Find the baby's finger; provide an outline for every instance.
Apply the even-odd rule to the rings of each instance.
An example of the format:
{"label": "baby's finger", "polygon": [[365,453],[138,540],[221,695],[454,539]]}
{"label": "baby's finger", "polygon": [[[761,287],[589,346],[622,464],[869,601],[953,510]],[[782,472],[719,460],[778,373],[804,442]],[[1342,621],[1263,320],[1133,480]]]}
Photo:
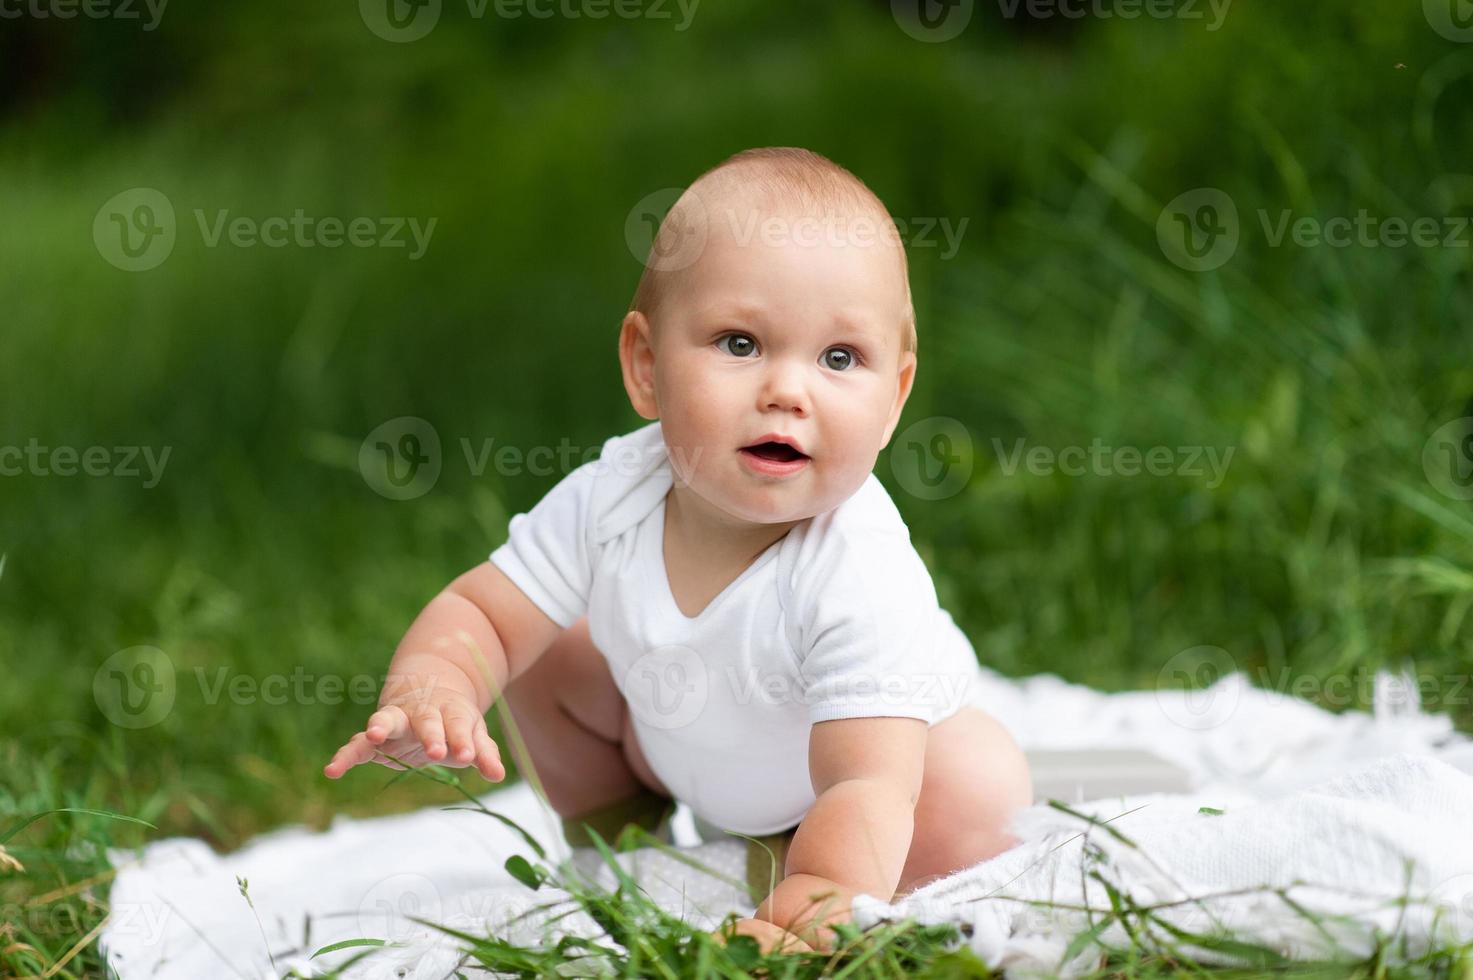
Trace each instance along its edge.
{"label": "baby's finger", "polygon": [[371,760],[376,750],[363,733],[359,733],[337,751],[324,769],[324,773],[328,778],[336,779],[355,766]]}
{"label": "baby's finger", "polygon": [[440,711],[436,706],[427,705],[415,711],[411,720],[415,734],[421,743],[428,758],[437,762],[445,756],[446,750],[444,727]]}
{"label": "baby's finger", "polygon": [[476,748],[476,765],[481,774],[490,781],[497,782],[506,777],[506,770],[501,760],[499,747],[489,735],[484,717],[479,717],[475,726],[474,737]]}
{"label": "baby's finger", "polygon": [[389,705],[380,708],[370,718],[365,729],[368,740],[377,745],[389,740],[407,736],[410,731],[409,719],[402,708],[397,705]]}
{"label": "baby's finger", "polygon": [[473,739],[474,720],[473,713],[466,707],[447,706],[443,713],[450,754],[448,760],[463,765],[470,764],[476,755],[476,749]]}

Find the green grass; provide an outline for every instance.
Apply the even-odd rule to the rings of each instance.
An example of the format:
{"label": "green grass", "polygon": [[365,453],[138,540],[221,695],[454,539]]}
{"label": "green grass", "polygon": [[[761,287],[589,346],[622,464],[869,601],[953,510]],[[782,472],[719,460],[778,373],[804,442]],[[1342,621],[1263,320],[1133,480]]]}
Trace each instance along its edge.
{"label": "green grass", "polygon": [[[877,469],[910,525],[943,597],[987,664],[1012,676],[1046,670],[1109,690],[1155,685],[1179,650],[1219,646],[1260,685],[1291,685],[1335,709],[1367,706],[1330,683],[1411,660],[1430,704],[1473,728],[1468,688],[1473,512],[1428,484],[1422,448],[1441,423],[1473,412],[1468,250],[1270,248],[1256,213],[1466,215],[1472,202],[1456,175],[1472,149],[1473,49],[1439,39],[1413,4],[1376,0],[1345,10],[1237,6],[1215,35],[1169,22],[1094,23],[1033,33],[986,25],[947,45],[916,45],[896,29],[883,4],[819,3],[800,25],[783,4],[710,4],[680,37],[651,24],[447,21],[426,41],[394,47],[371,38],[350,8],[177,9],[144,41],[75,23],[73,73],[0,123],[0,445],[171,446],[164,480],[0,477],[0,833],[33,814],[64,806],[133,816],[159,831],[83,813],[51,815],[6,844],[26,873],[0,871],[0,907],[20,911],[0,972],[43,973],[87,938],[107,909],[104,848],[186,833],[226,850],[273,826],[452,802],[448,787],[322,780],[319,766],[370,706],[295,694],[283,704],[209,693],[230,677],[379,677],[401,632],[427,597],[502,541],[508,516],[531,505],[558,476],[469,472],[458,441],[589,447],[639,424],[620,388],[612,340],[639,273],[622,232],[631,205],[747,145],[796,143],[824,151],[866,177],[898,217],[970,218],[958,256],[912,250],[922,367],[901,428],[934,415],[957,420],[970,435],[972,474],[962,493],[934,502],[907,493],[884,455]],[[206,249],[193,229],[193,209],[209,213],[437,216],[439,225],[422,261],[387,251]],[[1236,451],[1225,479],[1006,474],[992,446],[1208,446]],[[101,202],[134,185],[163,189],[180,215],[181,241],[163,267],[133,276],[100,261],[89,232]],[[355,470],[359,441],[385,419],[428,418],[445,444],[445,471],[432,493],[403,503],[375,496]],[[1228,191],[1243,217],[1239,254],[1216,272],[1190,273],[1167,262],[1155,243],[1160,207],[1202,185]],[[178,679],[174,709],[153,727],[112,726],[92,696],[95,674],[112,653],[144,644],[166,652]],[[95,945],[85,944],[54,976],[98,975]]]}

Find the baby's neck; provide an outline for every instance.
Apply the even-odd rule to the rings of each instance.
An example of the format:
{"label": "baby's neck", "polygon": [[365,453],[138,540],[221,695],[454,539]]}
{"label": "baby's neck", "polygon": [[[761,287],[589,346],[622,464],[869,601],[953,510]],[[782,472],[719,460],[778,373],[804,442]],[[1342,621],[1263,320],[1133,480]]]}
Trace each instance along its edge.
{"label": "baby's neck", "polygon": [[700,554],[705,562],[719,567],[735,564],[744,566],[789,532],[798,521],[773,524],[750,523],[737,520],[712,507],[687,487],[675,483],[666,497],[665,534],[667,542],[686,554]]}

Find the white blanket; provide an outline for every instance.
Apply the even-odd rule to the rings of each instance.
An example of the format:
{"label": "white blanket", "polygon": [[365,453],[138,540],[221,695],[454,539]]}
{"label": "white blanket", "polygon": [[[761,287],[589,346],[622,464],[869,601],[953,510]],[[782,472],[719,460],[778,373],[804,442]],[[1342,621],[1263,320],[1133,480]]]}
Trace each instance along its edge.
{"label": "white blanket", "polygon": [[[863,927],[885,918],[964,923],[970,945],[986,962],[1014,974],[1066,975],[1091,969],[1102,951],[1094,944],[1065,961],[1069,939],[1103,922],[1111,923],[1098,940],[1120,950],[1132,943],[1122,924],[1110,920],[1111,900],[1096,872],[1137,906],[1151,906],[1170,925],[1196,935],[1232,936],[1288,958],[1367,957],[1379,938],[1398,937],[1398,955],[1416,956],[1448,940],[1473,940],[1473,777],[1434,758],[1404,755],[1384,759],[1309,789],[1263,803],[1229,791],[1131,798],[1123,805],[1094,803],[1073,807],[1108,822],[1124,839],[1067,813],[1035,807],[1020,821],[1027,844],[931,885],[890,906],[865,895],[856,901],[856,921]],[[1173,943],[1205,962],[1253,964],[1180,939],[1134,915],[1127,921],[1159,951]],[[1044,902],[1078,908],[1059,912]],[[1199,813],[1198,804],[1225,812]]]}
{"label": "white blanket", "polygon": [[[1410,679],[1382,673],[1375,677],[1376,711],[1333,714],[1229,675],[1204,692],[1102,694],[1046,674],[1016,682],[989,673],[978,701],[1002,720],[1027,749],[1142,747],[1164,755],[1193,774],[1192,792],[1074,803],[1070,807],[1111,821],[1130,844],[1042,802],[1019,815],[1020,847],[928,886],[893,906],[864,895],[855,904],[860,926],[899,916],[958,923],[977,954],[1014,975],[1083,969],[1098,949],[1061,963],[1069,939],[1102,916],[1049,911],[1027,902],[1042,900],[1109,911],[1109,899],[1095,880],[1082,890],[1080,872],[1093,870],[1140,904],[1182,902],[1158,913],[1174,925],[1200,934],[1217,924],[1293,956],[1319,955],[1332,947],[1369,950],[1376,930],[1406,938],[1409,955],[1442,937],[1473,938],[1473,743],[1453,732],[1448,718],[1422,713]],[[565,893],[546,887],[534,894],[501,867],[511,854],[532,854],[518,834],[482,813],[429,809],[366,821],[339,818],[325,834],[293,828],[262,836],[235,854],[219,857],[200,841],[174,838],[110,856],[119,868],[101,946],[120,978],[272,977],[294,968],[305,974],[347,961],[354,949],[308,959],[311,951],[345,938],[372,937],[400,942],[355,965],[350,976],[445,978],[461,960],[454,943],[411,916],[535,945],[550,913],[537,910]],[[649,850],[619,856],[654,900],[698,927],[713,928],[727,912],[750,913],[753,906],[730,886]],[[522,824],[557,858],[566,854],[558,823],[524,784],[486,795],[482,803]],[[692,851],[726,874],[739,876],[743,846],[727,840]],[[1345,916],[1318,927],[1270,890],[1296,882],[1285,894],[1307,912]],[[597,937],[600,931],[588,917],[577,913],[559,921],[559,930]],[[697,842],[688,809],[677,815],[677,842]],[[1098,936],[1118,948],[1127,940],[1118,922]],[[1385,903],[1406,893],[1419,901],[1404,910]],[[1184,898],[1236,893],[1194,904]],[[236,880],[246,878],[252,909]]]}

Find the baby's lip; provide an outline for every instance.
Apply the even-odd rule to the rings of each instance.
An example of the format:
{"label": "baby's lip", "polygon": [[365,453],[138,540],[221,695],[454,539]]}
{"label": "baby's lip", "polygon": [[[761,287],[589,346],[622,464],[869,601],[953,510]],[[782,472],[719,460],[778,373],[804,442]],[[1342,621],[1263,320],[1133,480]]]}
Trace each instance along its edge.
{"label": "baby's lip", "polygon": [[752,450],[766,443],[776,443],[785,445],[804,456],[809,456],[799,441],[794,437],[779,433],[769,433],[740,448],[744,450]]}

